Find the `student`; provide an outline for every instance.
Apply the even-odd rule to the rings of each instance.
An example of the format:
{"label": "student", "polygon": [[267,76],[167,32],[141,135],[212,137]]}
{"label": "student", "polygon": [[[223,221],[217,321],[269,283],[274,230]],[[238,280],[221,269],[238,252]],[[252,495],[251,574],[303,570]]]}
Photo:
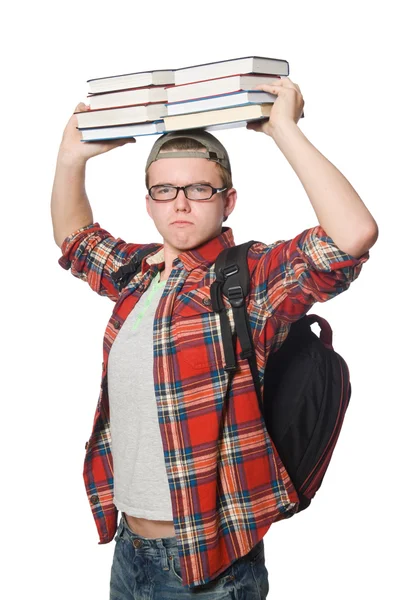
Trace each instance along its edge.
{"label": "student", "polygon": [[[101,389],[91,436],[87,443],[84,470],[85,486],[101,543],[116,541],[110,580],[110,600],[130,600],[143,597],[153,600],[224,597],[266,598],[269,586],[262,539],[272,523],[297,509],[297,495],[263,424],[247,360],[238,359],[238,368],[232,378],[224,369],[222,341],[218,317],[211,307],[210,286],[214,279],[214,261],[223,248],[234,245],[232,229],[222,225],[235,208],[237,193],[233,187],[229,156],[220,142],[206,131],[193,130],[163,135],[156,140],[146,164],[147,210],[163,240],[161,244],[133,244],[112,236],[94,220],[84,186],[86,160],[135,139],[83,144],[73,114],[64,132],[57,161],[51,205],[55,241],[62,250],[60,265],[115,303],[104,337]],[[302,182],[320,223],[288,241],[271,244],[254,243],[248,255],[252,276],[248,307],[261,380],[269,353],[281,346],[292,322],[303,316],[316,301],[325,301],[346,290],[360,272],[378,235],[377,224],[349,182],[307,139],[297,125],[304,103],[299,87],[286,77],[277,84],[258,86],[277,96],[269,119],[246,126],[271,136]],[[112,275],[143,249],[151,249],[137,273],[120,292]],[[75,111],[90,109],[81,102]]]}

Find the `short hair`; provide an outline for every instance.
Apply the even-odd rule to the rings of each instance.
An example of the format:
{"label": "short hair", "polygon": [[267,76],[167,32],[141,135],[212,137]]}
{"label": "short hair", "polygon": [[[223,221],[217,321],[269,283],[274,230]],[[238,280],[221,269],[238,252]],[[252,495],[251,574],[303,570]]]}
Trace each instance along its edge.
{"label": "short hair", "polygon": [[[172,139],[164,143],[161,149],[165,151],[180,150],[197,150],[206,149],[204,145],[194,139],[181,137],[180,138]],[[230,172],[217,162],[214,161],[221,177],[223,187],[227,187],[228,190],[233,187],[232,177]],[[145,176],[145,185],[148,190],[149,188],[149,168]],[[223,198],[225,198],[227,190],[221,193]],[[228,217],[224,217],[224,221],[226,221]],[[159,158],[161,155],[160,151]]]}

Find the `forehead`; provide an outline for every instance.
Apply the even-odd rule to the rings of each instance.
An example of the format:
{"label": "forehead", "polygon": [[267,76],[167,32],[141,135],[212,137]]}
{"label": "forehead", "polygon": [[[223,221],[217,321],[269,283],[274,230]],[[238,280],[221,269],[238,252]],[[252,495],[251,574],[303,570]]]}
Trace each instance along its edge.
{"label": "forehead", "polygon": [[154,161],[150,166],[148,171],[150,186],[162,183],[172,183],[176,185],[182,185],[193,182],[204,180],[211,182],[215,186],[221,185],[221,177],[217,165],[214,161],[203,158],[164,158]]}

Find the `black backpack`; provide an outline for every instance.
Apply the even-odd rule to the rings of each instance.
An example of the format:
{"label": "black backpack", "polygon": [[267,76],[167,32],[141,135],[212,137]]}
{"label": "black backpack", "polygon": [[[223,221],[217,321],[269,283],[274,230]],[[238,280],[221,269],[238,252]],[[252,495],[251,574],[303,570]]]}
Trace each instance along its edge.
{"label": "black backpack", "polygon": [[[351,393],[351,387],[348,367],[343,358],[332,349],[332,329],[326,320],[313,314],[306,315],[291,325],[290,330],[280,349],[270,355],[266,365],[264,379],[264,403],[260,391],[260,384],[253,341],[247,313],[245,299],[249,292],[250,278],[247,262],[248,249],[255,241],[251,241],[224,249],[217,258],[215,264],[216,279],[210,289],[213,310],[220,314],[222,339],[226,363],[225,370],[233,373],[236,368],[235,345],[222,296],[222,292],[231,303],[236,330],[242,350],[239,358],[248,359],[259,404],[267,429],[299,497],[298,513],[307,508],[321,484],[339,435]],[[113,279],[121,291],[141,267],[142,259],[157,247],[151,245],[138,252],[131,261],[112,274]],[[320,325],[321,331],[319,338],[311,329],[311,324],[316,322]]]}
{"label": "black backpack", "polygon": [[[299,497],[298,513],[307,508],[321,484],[338,438],[351,394],[349,371],[345,360],[332,348],[332,330],[326,320],[313,314],[306,315],[292,324],[287,337],[280,348],[268,358],[264,376],[264,398],[262,400],[255,352],[244,298],[248,295],[250,284],[250,275],[247,264],[248,249],[256,241],[252,240],[243,244],[223,249],[215,263],[216,280],[211,284],[212,309],[220,314],[222,336],[227,370],[233,372],[236,367],[234,342],[222,297],[222,291],[231,303],[236,330],[242,350],[239,358],[248,359],[259,404],[267,429]],[[320,325],[321,331],[319,338],[311,329],[311,324],[316,322]]]}

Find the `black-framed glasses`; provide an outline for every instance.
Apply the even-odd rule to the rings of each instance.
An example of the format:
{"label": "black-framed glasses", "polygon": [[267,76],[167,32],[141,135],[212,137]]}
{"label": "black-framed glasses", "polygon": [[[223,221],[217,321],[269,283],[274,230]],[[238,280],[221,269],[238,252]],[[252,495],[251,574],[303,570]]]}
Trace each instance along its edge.
{"label": "black-framed glasses", "polygon": [[214,194],[227,190],[227,187],[217,188],[212,187],[211,185],[197,183],[184,186],[156,185],[151,187],[148,191],[151,198],[156,201],[167,201],[174,200],[179,192],[179,190],[183,190],[186,198],[190,200],[203,201],[210,200]]}

